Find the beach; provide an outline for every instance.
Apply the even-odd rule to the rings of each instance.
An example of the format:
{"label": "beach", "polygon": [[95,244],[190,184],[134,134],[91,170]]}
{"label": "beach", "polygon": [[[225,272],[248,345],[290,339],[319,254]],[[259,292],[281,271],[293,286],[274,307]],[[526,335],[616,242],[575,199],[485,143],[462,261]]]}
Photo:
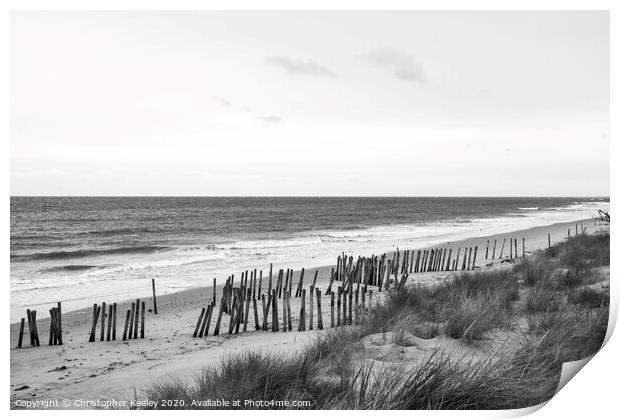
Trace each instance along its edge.
{"label": "beach", "polygon": [[[125,399],[140,395],[146,387],[163,379],[173,377],[186,378],[199,373],[203,367],[215,364],[223,357],[234,353],[251,351],[292,353],[301,349],[321,332],[317,330],[298,332],[297,327],[300,299],[291,299],[293,332],[255,331],[253,320],[249,323],[247,332],[228,335],[229,316],[224,315],[220,335],[197,338],[191,337],[201,308],[206,306],[213,296],[212,286],[204,286],[156,296],[158,315],[146,312],[146,338],[126,341],[117,340],[100,342],[98,330],[96,342],[88,343],[92,319],[92,306],[62,314],[64,346],[48,346],[49,319],[40,319],[38,325],[41,347],[15,348],[19,329],[19,323],[11,323],[11,350],[10,355],[11,381],[11,401],[52,398],[73,400]],[[592,233],[597,229],[592,219],[553,224],[435,244],[433,248],[449,248],[478,247],[476,266],[484,269],[503,264],[499,258],[500,247],[505,238],[517,239],[518,257],[522,256],[522,245],[524,237],[526,255],[538,249],[546,248],[549,234],[553,245],[568,236],[568,229],[574,236],[575,226]],[[327,287],[333,264],[317,267],[305,267],[305,288],[311,282],[314,272],[318,271],[316,287],[324,291]],[[454,275],[452,271],[412,273],[406,282],[430,284],[442,281]],[[152,309],[151,282],[145,281],[141,299],[145,301],[147,310]],[[329,330],[330,306],[328,297],[322,296],[323,323]],[[495,261],[485,257],[487,242],[492,247],[496,240],[498,244]],[[385,298],[385,292],[378,292],[377,287],[369,287],[373,292],[373,304]],[[118,314],[124,314],[132,301],[118,302]],[[299,271],[294,272],[293,290],[299,278]],[[427,248],[403,245],[400,250]],[[216,289],[218,303],[222,292],[220,283]],[[288,268],[274,265],[274,272]],[[507,242],[502,257],[506,259],[508,248]],[[263,271],[263,285],[267,275]],[[118,321],[122,328],[122,315]]]}

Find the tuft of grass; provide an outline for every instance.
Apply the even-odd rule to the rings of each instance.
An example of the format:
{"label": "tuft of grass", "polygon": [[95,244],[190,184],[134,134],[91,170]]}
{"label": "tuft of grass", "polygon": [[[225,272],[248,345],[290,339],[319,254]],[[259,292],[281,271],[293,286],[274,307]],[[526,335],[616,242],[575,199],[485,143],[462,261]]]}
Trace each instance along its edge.
{"label": "tuft of grass", "polygon": [[561,306],[561,300],[559,295],[554,291],[543,286],[539,285],[528,289],[525,304],[525,309],[526,313],[543,313],[555,312],[559,310]]}
{"label": "tuft of grass", "polygon": [[545,259],[535,255],[534,257],[521,260],[519,263],[514,266],[512,272],[515,274],[521,274],[525,286],[532,287],[537,285],[540,283],[548,283],[550,275],[550,263],[548,259]]}
{"label": "tuft of grass", "polygon": [[584,283],[584,271],[579,272],[569,269],[560,273],[556,273],[553,284],[555,288],[560,289],[572,289],[578,287]]}
{"label": "tuft of grass", "polygon": [[521,351],[537,352],[538,356],[546,358],[554,362],[561,363],[578,360],[595,354],[602,346],[606,332],[609,316],[609,307],[603,307],[585,311],[566,306],[560,311],[543,313],[530,317],[529,322],[530,331],[534,333],[534,337],[529,338]]}
{"label": "tuft of grass", "polygon": [[587,308],[591,309],[598,308],[609,305],[609,294],[602,291],[597,291],[591,288],[585,287],[585,288],[573,291],[568,295],[568,300],[571,304],[579,306],[583,308]]}
{"label": "tuft of grass", "polygon": [[578,277],[585,269],[610,264],[610,237],[609,233],[592,235],[582,234],[569,238],[565,241],[555,245],[545,251],[543,255],[553,258],[557,258],[560,264],[570,268]]}
{"label": "tuft of grass", "polygon": [[508,309],[497,294],[461,300],[458,305],[452,310],[451,314],[444,327],[444,333],[451,338],[460,339],[466,342],[482,339],[486,333],[496,328],[505,327],[510,326],[510,314]]}

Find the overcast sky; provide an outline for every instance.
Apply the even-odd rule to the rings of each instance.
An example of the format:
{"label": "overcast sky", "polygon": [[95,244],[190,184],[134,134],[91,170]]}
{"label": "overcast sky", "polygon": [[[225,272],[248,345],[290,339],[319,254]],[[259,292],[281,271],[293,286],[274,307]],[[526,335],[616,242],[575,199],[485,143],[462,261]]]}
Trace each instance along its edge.
{"label": "overcast sky", "polygon": [[11,39],[11,191],[13,195],[383,195],[394,196],[439,195],[609,195],[609,21],[607,12],[326,12],[322,13],[226,12],[145,12],[21,13],[12,14]]}

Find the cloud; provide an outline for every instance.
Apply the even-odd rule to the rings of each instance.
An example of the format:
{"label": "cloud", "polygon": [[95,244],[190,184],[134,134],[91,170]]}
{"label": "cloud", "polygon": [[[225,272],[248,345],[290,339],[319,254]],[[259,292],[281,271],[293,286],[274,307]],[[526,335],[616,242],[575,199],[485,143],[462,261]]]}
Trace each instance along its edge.
{"label": "cloud", "polygon": [[258,118],[265,123],[270,124],[276,124],[281,123],[285,120],[281,117],[276,115],[269,115],[265,116],[259,116]]}
{"label": "cloud", "polygon": [[376,67],[385,69],[391,72],[395,78],[403,81],[424,84],[427,80],[426,75],[420,63],[413,57],[407,53],[388,49],[377,49],[365,54],[358,56],[362,60]]}
{"label": "cloud", "polygon": [[275,57],[269,57],[265,60],[271,64],[281,68],[292,75],[303,75],[319,77],[335,77],[335,74],[328,69],[311,60],[304,60],[292,58],[273,56]]}
{"label": "cloud", "polygon": [[217,96],[216,96],[212,98],[215,101],[219,104],[224,107],[230,107],[232,103],[227,99],[223,97]]}

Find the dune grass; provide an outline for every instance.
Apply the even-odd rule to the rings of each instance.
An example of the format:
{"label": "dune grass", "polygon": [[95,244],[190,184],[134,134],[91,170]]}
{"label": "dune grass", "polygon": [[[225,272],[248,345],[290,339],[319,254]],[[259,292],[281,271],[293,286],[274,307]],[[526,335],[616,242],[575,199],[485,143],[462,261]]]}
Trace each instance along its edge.
{"label": "dune grass", "polygon": [[[185,401],[185,408],[205,408],[192,406],[191,402],[211,399],[244,400],[310,401],[310,407],[292,407],[288,408],[336,409],[496,409],[519,408],[539,404],[551,398],[558,384],[562,363],[590,356],[600,349],[606,333],[609,310],[609,293],[578,286],[587,282],[588,270],[609,261],[609,256],[598,255],[609,251],[609,234],[598,238],[581,235],[562,244],[507,269],[459,274],[451,281],[438,284],[433,287],[409,286],[390,292],[386,300],[369,310],[364,325],[324,330],[305,350],[293,355],[252,352],[232,354],[215,367],[206,368],[191,381],[170,380],[153,385],[147,392],[147,397],[154,400],[177,399]],[[407,333],[427,340],[440,334],[469,343],[483,338],[493,329],[511,327],[517,316],[526,316],[528,328],[523,332],[516,349],[510,354],[490,354],[477,361],[470,359],[456,360],[438,349],[424,359],[400,363],[376,363],[364,358],[363,338],[371,334],[391,332],[394,345],[404,345]],[[579,280],[567,282],[557,276],[567,270]],[[524,300],[516,310],[515,303],[521,295]],[[590,246],[582,258],[578,251]]]}

